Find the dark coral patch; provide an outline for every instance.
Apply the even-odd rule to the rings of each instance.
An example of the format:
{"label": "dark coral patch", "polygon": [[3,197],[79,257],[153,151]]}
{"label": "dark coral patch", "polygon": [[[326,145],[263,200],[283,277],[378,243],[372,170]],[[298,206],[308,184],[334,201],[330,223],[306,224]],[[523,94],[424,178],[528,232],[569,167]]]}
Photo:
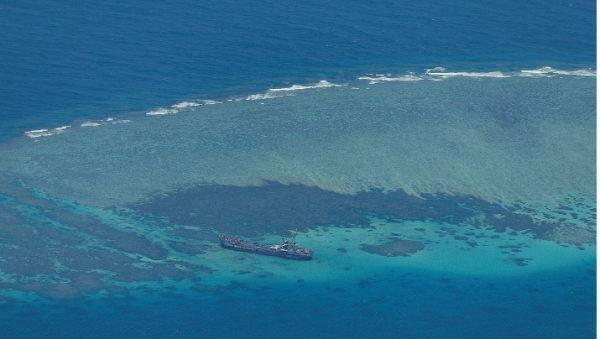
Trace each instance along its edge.
{"label": "dark coral patch", "polygon": [[[216,185],[207,185],[184,189],[168,194],[159,194],[146,201],[130,206],[134,210],[166,217],[172,223],[183,225],[195,225],[205,229],[213,229],[226,233],[233,233],[241,236],[254,237],[270,233],[279,234],[291,229],[313,229],[318,226],[333,225],[340,227],[370,227],[369,216],[374,215],[382,218],[394,220],[418,220],[431,219],[455,223],[465,221],[477,213],[471,209],[465,208],[453,202],[454,197],[449,195],[425,195],[421,197],[412,196],[401,190],[390,192],[379,190],[372,190],[355,194],[342,194],[302,185],[286,185],[266,181],[262,186],[243,187]],[[202,234],[194,234],[188,229],[175,231],[194,238],[202,237]]]}
{"label": "dark coral patch", "polygon": [[[377,189],[350,194],[342,194],[297,184],[286,185],[274,182],[265,182],[260,186],[243,187],[218,185],[203,185],[179,190],[166,194],[159,194],[129,207],[136,211],[165,217],[171,224],[196,226],[197,230],[175,227],[174,232],[180,236],[194,239],[217,241],[211,230],[247,237],[257,237],[266,234],[281,234],[291,229],[314,230],[319,226],[354,227],[371,227],[371,215],[388,220],[430,220],[454,225],[467,224],[477,227],[491,227],[500,232],[529,232],[539,239],[552,239],[555,229],[560,226],[560,221],[554,222],[534,220],[531,216],[517,212],[528,210],[523,206],[506,207],[473,196],[425,193],[417,197],[400,190],[388,191]],[[439,235],[454,235],[456,231],[449,227],[444,227]]]}
{"label": "dark coral patch", "polygon": [[411,254],[424,249],[424,245],[420,242],[407,240],[396,240],[394,241],[379,245],[374,245],[362,244],[361,249],[367,252],[383,256],[391,257],[402,256],[408,256]]}
{"label": "dark coral patch", "polygon": [[[110,283],[116,281],[161,281],[167,277],[174,280],[195,279],[197,272],[211,272],[210,268],[177,260],[167,260],[167,251],[162,244],[152,241],[133,229],[129,232],[118,229],[121,225],[111,225],[88,213],[67,208],[49,198],[33,196],[32,192],[23,187],[15,186],[12,191],[16,196],[0,206],[0,273],[12,278],[0,283],[0,287],[34,292],[51,299],[65,299],[81,297],[85,293],[93,293],[103,290],[113,293],[123,292],[123,288]],[[170,243],[180,250],[192,251],[190,247],[180,243]],[[151,264],[146,258],[155,259]]]}
{"label": "dark coral patch", "polygon": [[514,264],[518,266],[527,266],[529,261],[533,260],[530,258],[511,258],[507,260],[507,261]]}

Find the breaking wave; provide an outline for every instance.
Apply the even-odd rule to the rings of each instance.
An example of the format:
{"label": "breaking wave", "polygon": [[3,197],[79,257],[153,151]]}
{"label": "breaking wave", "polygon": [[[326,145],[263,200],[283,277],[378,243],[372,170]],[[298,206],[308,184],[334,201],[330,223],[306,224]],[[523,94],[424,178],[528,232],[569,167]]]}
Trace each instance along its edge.
{"label": "breaking wave", "polygon": [[368,80],[370,85],[384,82],[403,81],[415,81],[428,80],[437,81],[448,78],[455,77],[492,78],[507,78],[515,76],[538,77],[567,76],[596,76],[596,70],[590,69],[584,69],[568,71],[566,70],[558,70],[547,66],[531,70],[523,70],[515,72],[503,72],[499,71],[481,72],[452,72],[443,67],[437,67],[428,69],[423,73],[419,74],[411,72],[404,75],[392,75],[391,73],[383,74],[370,74],[358,78],[358,80]]}
{"label": "breaking wave", "polygon": [[558,75],[565,76],[577,76],[594,77],[597,75],[596,70],[590,69],[583,69],[571,71],[562,70],[558,70],[547,66],[545,66],[540,68],[531,70],[522,70],[519,76],[536,77],[541,77],[560,76]]}
{"label": "breaking wave", "polygon": [[117,119],[110,117],[109,118],[102,120],[92,121],[88,121],[80,125],[82,127],[95,127],[104,125],[109,124],[116,124],[127,123],[131,122],[131,120],[125,119]]}
{"label": "breaking wave", "polygon": [[[252,101],[253,100],[260,100],[278,98],[286,96],[292,96],[295,94],[289,93],[294,91],[310,89],[328,88],[335,87],[342,87],[347,85],[343,85],[332,83],[325,80],[320,80],[317,84],[313,85],[293,85],[289,87],[279,88],[271,88],[265,93],[254,94],[247,96],[244,100]],[[280,94],[285,93],[287,94]]]}
{"label": "breaking wave", "polygon": [[33,130],[25,132],[25,136],[26,135],[31,138],[36,138],[50,136],[59,134],[63,133],[69,128],[71,128],[71,126],[61,126],[61,127],[50,129],[45,129]]}
{"label": "breaking wave", "polygon": [[222,104],[222,102],[214,100],[203,100],[199,102],[189,102],[187,101],[179,103],[173,105],[169,108],[159,108],[155,110],[144,113],[148,116],[166,115],[180,113],[178,112],[189,110],[195,107],[206,105]]}

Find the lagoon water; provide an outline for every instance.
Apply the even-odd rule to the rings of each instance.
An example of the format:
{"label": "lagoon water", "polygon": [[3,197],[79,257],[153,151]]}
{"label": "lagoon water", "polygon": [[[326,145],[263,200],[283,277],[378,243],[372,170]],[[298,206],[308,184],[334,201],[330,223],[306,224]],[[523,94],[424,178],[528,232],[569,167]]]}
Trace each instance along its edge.
{"label": "lagoon water", "polygon": [[[295,3],[286,1],[142,4],[131,1],[87,5],[64,0],[50,6],[32,1],[0,5],[0,67],[2,122],[0,129],[0,334],[6,338],[71,337],[162,338],[269,337],[312,338],[407,337],[442,338],[593,338],[596,333],[596,88],[594,3],[461,1],[441,6],[432,2]],[[219,232],[274,244],[297,229],[297,243],[315,251],[313,261],[299,262],[225,250],[217,246]]]}

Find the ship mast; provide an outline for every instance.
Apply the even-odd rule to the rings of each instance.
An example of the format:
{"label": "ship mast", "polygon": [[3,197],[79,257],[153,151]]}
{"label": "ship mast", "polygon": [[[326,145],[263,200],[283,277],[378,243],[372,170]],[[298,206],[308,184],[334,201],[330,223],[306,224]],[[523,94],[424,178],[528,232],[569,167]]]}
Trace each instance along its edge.
{"label": "ship mast", "polygon": [[291,242],[294,243],[295,243],[295,238],[297,234],[297,231],[296,231],[294,232],[293,233],[293,234]]}

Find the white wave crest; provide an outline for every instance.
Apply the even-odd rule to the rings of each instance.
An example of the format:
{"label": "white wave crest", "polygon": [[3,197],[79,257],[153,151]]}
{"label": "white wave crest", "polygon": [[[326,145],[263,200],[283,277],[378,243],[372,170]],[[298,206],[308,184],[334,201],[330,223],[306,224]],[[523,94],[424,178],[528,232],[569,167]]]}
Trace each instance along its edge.
{"label": "white wave crest", "polygon": [[195,102],[183,102],[170,106],[173,108],[179,109],[183,109],[193,107],[201,106],[202,104]]}
{"label": "white wave crest", "polygon": [[392,77],[391,74],[384,75],[382,74],[377,74],[373,77],[374,76],[366,76],[360,77],[357,79],[362,80],[368,80],[370,85],[371,84],[375,84],[383,82],[400,81],[420,81],[424,79],[422,78],[417,76],[411,73],[412,74],[404,75],[405,76]]}
{"label": "white wave crest", "polygon": [[43,129],[28,131],[24,134],[31,138],[36,138],[50,136],[58,134],[60,134],[66,131],[66,129],[72,127],[70,126],[63,126],[58,128],[50,129]]}
{"label": "white wave crest", "polygon": [[97,122],[93,122],[89,121],[91,122],[86,122],[80,125],[82,127],[92,127],[101,126],[102,124]]}
{"label": "white wave crest", "polygon": [[405,75],[397,76],[393,76],[389,73],[385,74],[378,74],[359,77],[358,80],[365,80],[369,81],[369,84],[375,84],[384,82],[403,81],[405,82],[425,80],[438,81],[446,78],[459,76],[468,77],[484,77],[503,78],[511,76],[499,71],[487,72],[448,72],[444,67],[436,67],[431,69],[426,69],[425,74],[416,74],[412,72]]}
{"label": "white wave crest", "polygon": [[146,113],[147,116],[152,116],[163,115],[174,114],[178,113],[179,110],[175,109],[159,108],[159,109],[152,111]]}
{"label": "white wave crest", "polygon": [[597,75],[596,70],[590,69],[580,69],[582,70],[568,71],[556,70],[555,72],[558,74],[564,75],[579,76],[585,76],[594,77]]}
{"label": "white wave crest", "polygon": [[596,71],[592,69],[583,69],[571,71],[562,70],[558,70],[548,66],[545,66],[540,68],[531,70],[521,70],[519,76],[530,77],[547,77],[559,75],[580,76],[589,76],[596,77]]}
{"label": "white wave crest", "polygon": [[441,67],[434,67],[436,68],[426,70],[426,74],[430,76],[442,77],[444,78],[457,76],[474,77],[491,77],[500,78],[511,77],[499,71],[485,72],[447,72],[445,68]]}
{"label": "white wave crest", "polygon": [[[248,95],[244,100],[251,101],[256,100],[260,100],[278,98],[286,96],[292,96],[295,94],[288,93],[299,90],[312,89],[325,88],[346,86],[329,82],[325,80],[320,80],[317,84],[313,85],[293,85],[289,87],[281,88],[272,88],[268,90],[265,93]],[[282,93],[289,92],[286,94],[279,94]]]}
{"label": "white wave crest", "polygon": [[268,90],[272,92],[287,91],[292,91],[309,89],[324,88],[337,87],[346,86],[332,83],[327,81],[328,80],[322,80],[317,83],[318,84],[312,85],[292,85],[291,87],[279,88],[275,88]]}
{"label": "white wave crest", "polygon": [[168,115],[172,114],[176,114],[182,111],[190,110],[195,107],[206,105],[222,104],[222,102],[214,100],[203,100],[200,102],[196,102],[186,101],[172,105],[170,108],[159,108],[155,110],[144,113],[148,116]]}
{"label": "white wave crest", "polygon": [[131,122],[131,120],[123,119],[116,119],[112,117],[110,117],[103,120],[92,121],[88,121],[80,125],[82,127],[95,127],[105,125],[109,123],[112,124],[116,124],[127,123]]}
{"label": "white wave crest", "polygon": [[249,101],[256,100],[260,100],[278,98],[283,97],[283,95],[280,95],[276,94],[269,90],[266,93],[262,94],[255,94],[247,96],[247,97],[244,99]]}
{"label": "white wave crest", "polygon": [[222,102],[214,100],[203,100],[202,102],[204,105],[208,105],[221,104]]}

